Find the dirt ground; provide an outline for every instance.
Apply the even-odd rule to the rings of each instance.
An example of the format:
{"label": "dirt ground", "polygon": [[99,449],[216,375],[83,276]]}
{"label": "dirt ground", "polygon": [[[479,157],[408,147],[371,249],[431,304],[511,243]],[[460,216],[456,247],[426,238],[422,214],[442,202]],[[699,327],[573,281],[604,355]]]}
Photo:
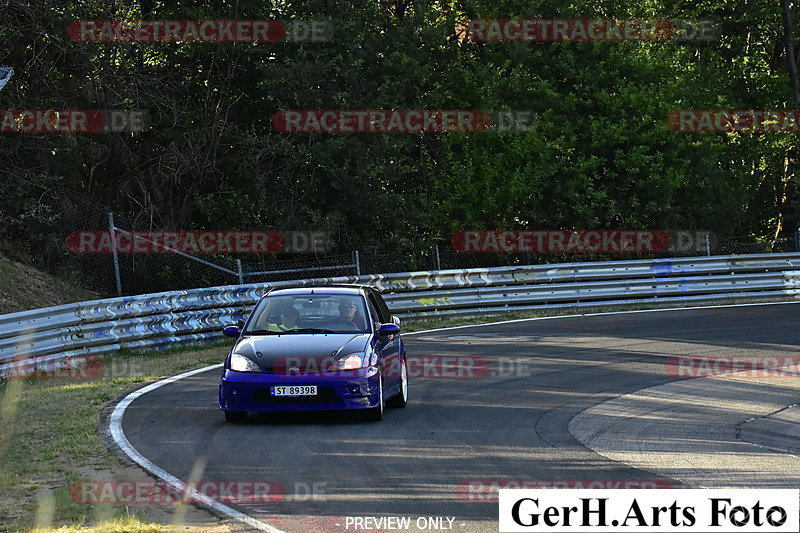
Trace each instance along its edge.
{"label": "dirt ground", "polygon": [[98,298],[98,295],[82,289],[78,287],[73,283],[57,278],[8,257],[0,247],[0,314],[12,313],[25,310],[52,306]]}

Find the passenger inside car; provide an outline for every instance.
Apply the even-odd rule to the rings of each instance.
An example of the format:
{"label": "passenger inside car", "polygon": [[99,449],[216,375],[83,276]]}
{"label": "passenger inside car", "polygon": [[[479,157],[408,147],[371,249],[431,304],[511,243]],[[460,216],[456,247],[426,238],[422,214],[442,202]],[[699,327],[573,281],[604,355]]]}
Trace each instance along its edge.
{"label": "passenger inside car", "polygon": [[297,328],[297,324],[299,313],[293,306],[289,306],[280,313],[280,323],[273,323],[269,324],[267,329],[270,331],[275,331],[279,332]]}

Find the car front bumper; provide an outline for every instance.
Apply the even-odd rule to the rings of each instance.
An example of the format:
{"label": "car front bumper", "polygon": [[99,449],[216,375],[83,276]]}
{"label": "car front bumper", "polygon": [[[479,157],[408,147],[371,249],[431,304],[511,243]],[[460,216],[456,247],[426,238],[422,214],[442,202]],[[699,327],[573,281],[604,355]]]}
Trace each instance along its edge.
{"label": "car front bumper", "polygon": [[[320,373],[297,376],[256,372],[239,372],[224,368],[219,387],[219,407],[226,411],[287,411],[365,409],[378,406],[379,373],[375,367],[339,372],[334,375],[327,375]],[[271,387],[280,385],[317,385],[317,395],[306,397],[276,397],[270,395]]]}

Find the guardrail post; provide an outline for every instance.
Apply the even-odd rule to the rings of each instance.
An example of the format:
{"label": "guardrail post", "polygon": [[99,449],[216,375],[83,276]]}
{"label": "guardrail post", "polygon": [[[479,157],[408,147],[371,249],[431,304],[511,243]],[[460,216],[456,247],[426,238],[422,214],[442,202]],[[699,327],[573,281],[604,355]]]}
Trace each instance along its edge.
{"label": "guardrail post", "polygon": [[122,291],[120,271],[115,234],[115,228],[113,212],[109,211],[108,214],[108,218],[112,247],[112,251],[114,267],[117,292],[117,296],[122,296]]}
{"label": "guardrail post", "polygon": [[353,258],[353,265],[355,269],[356,275],[359,276],[361,275],[360,261],[359,252],[358,250],[354,250],[352,254]]}
{"label": "guardrail post", "polygon": [[240,259],[236,259],[237,269],[238,278],[239,282],[240,285],[244,284],[243,278],[243,274],[241,261]]}
{"label": "guardrail post", "polygon": [[800,252],[800,229],[799,229],[795,231],[796,249],[795,251]]}

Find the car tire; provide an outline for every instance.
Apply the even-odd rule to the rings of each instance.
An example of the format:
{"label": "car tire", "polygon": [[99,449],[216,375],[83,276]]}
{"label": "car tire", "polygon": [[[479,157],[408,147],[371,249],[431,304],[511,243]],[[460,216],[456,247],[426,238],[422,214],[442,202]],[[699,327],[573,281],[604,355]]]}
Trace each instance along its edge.
{"label": "car tire", "polygon": [[383,417],[384,405],[385,404],[383,394],[383,379],[381,375],[378,384],[378,393],[379,397],[378,406],[364,410],[363,416],[364,420],[370,421],[374,422],[381,421]]}
{"label": "car tire", "polygon": [[239,411],[224,411],[225,417],[226,422],[239,423],[246,421],[247,416],[247,412]]}
{"label": "car tire", "polygon": [[404,356],[401,366],[401,376],[400,391],[386,402],[386,406],[394,408],[402,408],[406,407],[408,399],[408,385],[407,364]]}

